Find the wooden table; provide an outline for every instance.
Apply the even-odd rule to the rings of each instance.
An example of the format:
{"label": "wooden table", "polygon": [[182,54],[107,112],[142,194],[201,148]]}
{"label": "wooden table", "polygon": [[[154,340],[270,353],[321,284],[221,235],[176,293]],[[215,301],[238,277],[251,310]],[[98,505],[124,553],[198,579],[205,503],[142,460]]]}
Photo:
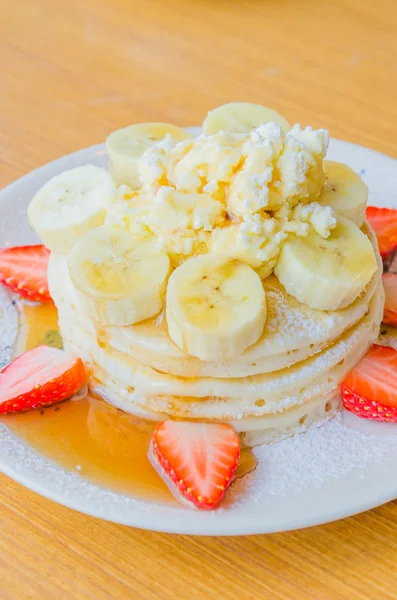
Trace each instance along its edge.
{"label": "wooden table", "polygon": [[[82,147],[103,141],[107,132],[135,121],[164,120],[187,126],[200,123],[208,109],[231,100],[257,101],[281,111],[289,120],[328,128],[333,135],[397,156],[396,122],[397,118],[397,6],[394,0],[107,0],[71,0],[62,3],[51,0],[0,0],[0,186],[4,185],[41,164]],[[0,596],[1,600],[106,599],[279,599],[352,600],[397,598],[397,507],[395,502],[357,517],[303,531],[242,538],[196,538],[166,535],[129,529],[81,515],[37,496],[3,476],[0,481]]]}

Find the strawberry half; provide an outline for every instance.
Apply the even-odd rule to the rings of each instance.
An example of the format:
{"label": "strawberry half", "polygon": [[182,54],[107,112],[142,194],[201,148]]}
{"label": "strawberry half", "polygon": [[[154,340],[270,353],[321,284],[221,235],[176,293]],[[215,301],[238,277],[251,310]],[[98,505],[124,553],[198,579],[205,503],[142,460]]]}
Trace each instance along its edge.
{"label": "strawberry half", "polygon": [[393,348],[374,345],[365,356],[348,375],[341,386],[342,402],[346,409],[360,417],[387,422],[397,422],[397,351]]}
{"label": "strawberry half", "polygon": [[229,425],[170,421],[165,421],[158,425],[153,433],[149,457],[153,465],[179,500],[185,500],[191,505],[203,509],[213,509],[219,504],[231,482],[240,458],[240,446],[238,437]]}
{"label": "strawberry half", "polygon": [[380,253],[383,258],[387,258],[397,247],[397,209],[380,208],[371,206],[368,206],[366,210],[366,217],[369,223],[376,233]]}
{"label": "strawberry half", "polygon": [[47,273],[48,263],[50,252],[44,245],[37,245],[35,246],[25,246],[1,249],[0,252],[0,282],[4,284],[20,295],[30,300],[44,303],[52,301],[48,290]]}
{"label": "strawberry half", "polygon": [[71,397],[82,388],[86,380],[85,368],[81,360],[77,359],[58,349],[45,346],[38,346],[20,356],[0,372],[0,414],[19,412],[51,405]]}
{"label": "strawberry half", "polygon": [[382,278],[385,292],[385,304],[383,322],[390,325],[397,326],[397,274],[393,273],[385,273]]}

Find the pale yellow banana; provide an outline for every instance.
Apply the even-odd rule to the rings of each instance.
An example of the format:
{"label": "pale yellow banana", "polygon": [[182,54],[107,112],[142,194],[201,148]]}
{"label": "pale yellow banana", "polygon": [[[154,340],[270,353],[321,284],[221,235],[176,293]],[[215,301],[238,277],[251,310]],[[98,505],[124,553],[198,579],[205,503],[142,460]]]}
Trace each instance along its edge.
{"label": "pale yellow banana", "polygon": [[249,266],[227,257],[206,254],[189,259],[175,270],[171,276],[168,284],[166,302],[166,317],[169,334],[175,344],[190,354],[204,360],[216,360],[238,356],[247,348],[258,340],[263,330],[266,319],[266,305],[265,294],[260,278]]}
{"label": "pale yellow banana", "polygon": [[114,180],[117,185],[125,184],[134,189],[141,187],[138,169],[138,162],[145,150],[159,142],[169,135],[177,142],[191,138],[190,134],[182,128],[168,123],[138,123],[113,132],[109,135],[106,141],[106,148],[108,154],[110,171]]}
{"label": "pale yellow banana", "polygon": [[315,309],[322,310],[336,310],[344,308],[353,302],[367,286],[377,269],[375,254],[371,242],[359,228],[349,220],[338,216],[338,224],[331,232],[330,236],[325,239],[312,230],[307,237],[299,237],[292,235],[284,242],[275,269],[275,273],[287,292],[301,302]]}
{"label": "pale yellow banana", "polygon": [[361,227],[364,221],[368,196],[368,188],[361,178],[356,172],[346,165],[338,162],[330,161],[324,161],[323,164],[326,178],[324,187],[319,200],[319,204],[331,206],[338,214],[349,219],[354,222],[357,226]]}
{"label": "pale yellow banana", "polygon": [[170,266],[168,255],[163,251],[156,248],[155,238],[141,238],[115,226],[106,225],[89,232],[76,243],[68,259],[68,265],[71,278],[78,289],[87,314],[102,324],[125,326],[144,320],[157,314],[162,309]]}
{"label": "pale yellow banana", "polygon": [[205,135],[214,135],[221,131],[233,133],[248,133],[260,125],[270,122],[274,122],[281,126],[285,133],[289,131],[290,126],[286,119],[273,110],[264,106],[256,104],[241,102],[233,102],[221,106],[209,111],[202,125],[202,130]]}
{"label": "pale yellow banana", "polygon": [[67,254],[76,240],[89,230],[103,224],[105,218],[106,208],[110,205],[115,193],[115,188],[110,175],[105,169],[90,165],[86,165],[64,172],[48,181],[34,196],[28,208],[28,216],[30,224],[47,247],[58,254]]}

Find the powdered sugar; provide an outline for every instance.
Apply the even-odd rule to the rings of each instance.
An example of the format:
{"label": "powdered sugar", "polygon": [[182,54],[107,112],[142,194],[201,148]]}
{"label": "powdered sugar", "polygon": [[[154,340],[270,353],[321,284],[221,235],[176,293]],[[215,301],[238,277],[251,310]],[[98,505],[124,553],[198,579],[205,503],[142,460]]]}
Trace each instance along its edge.
{"label": "powdered sugar", "polygon": [[[267,329],[272,332],[277,332],[279,336],[283,339],[287,336],[296,341],[300,338],[314,340],[325,338],[333,330],[336,325],[336,320],[334,316],[324,312],[317,311],[316,313],[300,304],[296,300],[295,305],[293,300],[290,296],[287,302],[283,294],[279,289],[273,288],[269,285],[266,290],[268,299],[268,305],[272,308],[272,312],[269,317],[267,324]],[[279,327],[282,323],[283,327]]]}
{"label": "powdered sugar", "polygon": [[368,434],[346,427],[339,413],[335,418],[320,427],[314,426],[304,434],[294,436],[269,446],[261,446],[253,450],[258,460],[258,466],[255,472],[235,484],[233,501],[241,505],[247,502],[264,502],[272,496],[284,496],[292,492],[302,494],[313,488],[318,488],[331,479],[337,479],[348,474],[357,469],[364,469],[370,463],[380,465],[385,458],[397,452],[397,436],[392,434],[380,435]]}

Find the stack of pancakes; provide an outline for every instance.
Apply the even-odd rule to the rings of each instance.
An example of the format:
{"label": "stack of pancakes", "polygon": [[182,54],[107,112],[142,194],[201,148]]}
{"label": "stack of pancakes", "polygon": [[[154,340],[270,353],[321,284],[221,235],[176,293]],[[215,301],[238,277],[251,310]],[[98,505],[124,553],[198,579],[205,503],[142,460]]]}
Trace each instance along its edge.
{"label": "stack of pancakes", "polygon": [[86,315],[69,275],[66,256],[51,255],[48,275],[50,291],[58,310],[60,330],[67,350],[83,359],[90,371],[90,388],[110,403],[125,411],[151,420],[160,421],[168,418],[229,423],[241,436],[243,442],[250,446],[276,440],[293,433],[304,431],[310,425],[331,417],[339,409],[339,384],[377,338],[383,314],[384,296],[381,280],[382,266],[374,233],[365,223],[363,229],[372,242],[377,260],[377,271],[366,289],[350,306],[338,311],[321,311],[312,309],[288,295],[274,275],[263,281],[267,302],[267,321],[261,338],[238,358],[217,362],[203,361],[186,353],[171,341],[163,313],[152,319],[125,327],[101,325]]}

